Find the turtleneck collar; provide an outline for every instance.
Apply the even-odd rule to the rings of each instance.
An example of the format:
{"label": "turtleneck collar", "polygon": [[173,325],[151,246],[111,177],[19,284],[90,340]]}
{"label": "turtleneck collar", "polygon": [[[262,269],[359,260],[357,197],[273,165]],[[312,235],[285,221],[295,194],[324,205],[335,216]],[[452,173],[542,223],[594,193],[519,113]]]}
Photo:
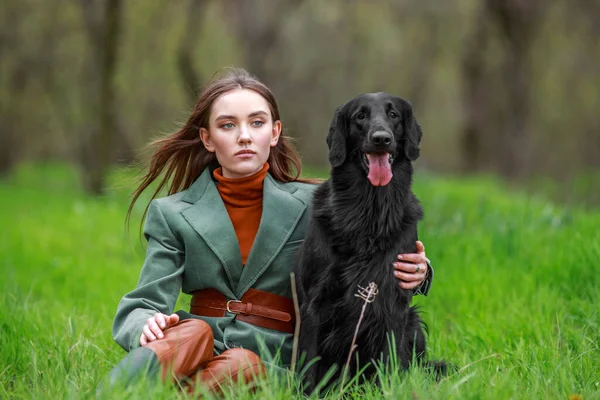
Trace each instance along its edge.
{"label": "turtleneck collar", "polygon": [[225,204],[237,207],[247,207],[252,206],[258,203],[262,204],[263,192],[263,183],[269,168],[269,164],[265,163],[259,171],[252,175],[241,178],[227,178],[222,175],[222,168],[220,167],[213,171],[213,175],[218,183],[217,188]]}

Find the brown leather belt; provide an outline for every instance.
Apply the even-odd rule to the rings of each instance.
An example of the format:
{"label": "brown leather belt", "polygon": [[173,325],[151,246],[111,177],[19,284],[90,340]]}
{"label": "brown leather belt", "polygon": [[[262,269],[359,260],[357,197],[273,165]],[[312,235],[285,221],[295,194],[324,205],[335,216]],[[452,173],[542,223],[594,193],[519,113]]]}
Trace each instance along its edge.
{"label": "brown leather belt", "polygon": [[224,317],[227,311],[237,315],[235,319],[262,327],[289,333],[293,333],[295,326],[295,316],[293,300],[289,298],[267,292],[254,289],[250,289],[242,296],[241,300],[227,300],[225,296],[216,289],[203,289],[192,293],[193,296],[191,302],[190,313],[201,316],[216,317]]}

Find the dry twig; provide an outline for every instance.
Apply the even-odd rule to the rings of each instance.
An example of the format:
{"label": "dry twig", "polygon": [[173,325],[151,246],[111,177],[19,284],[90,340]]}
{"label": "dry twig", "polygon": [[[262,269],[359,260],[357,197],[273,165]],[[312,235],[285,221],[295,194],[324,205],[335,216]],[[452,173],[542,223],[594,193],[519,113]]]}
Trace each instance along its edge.
{"label": "dry twig", "polygon": [[344,385],[349,368],[353,352],[357,349],[356,341],[359,329],[364,316],[367,305],[375,300],[375,298],[378,293],[378,287],[374,282],[370,282],[368,286],[364,288],[358,285],[358,293],[355,294],[355,296],[361,298],[364,302],[359,319],[356,326],[355,331],[349,353],[343,372],[342,376],[341,385],[341,391],[343,393]]}

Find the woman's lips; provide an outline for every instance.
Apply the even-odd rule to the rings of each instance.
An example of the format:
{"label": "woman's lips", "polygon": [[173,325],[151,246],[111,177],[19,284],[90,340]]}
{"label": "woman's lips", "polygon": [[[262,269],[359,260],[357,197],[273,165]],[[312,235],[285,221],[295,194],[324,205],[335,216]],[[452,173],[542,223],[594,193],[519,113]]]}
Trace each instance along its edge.
{"label": "woman's lips", "polygon": [[256,154],[254,151],[248,150],[242,150],[238,152],[234,155],[238,158],[246,159],[251,158]]}

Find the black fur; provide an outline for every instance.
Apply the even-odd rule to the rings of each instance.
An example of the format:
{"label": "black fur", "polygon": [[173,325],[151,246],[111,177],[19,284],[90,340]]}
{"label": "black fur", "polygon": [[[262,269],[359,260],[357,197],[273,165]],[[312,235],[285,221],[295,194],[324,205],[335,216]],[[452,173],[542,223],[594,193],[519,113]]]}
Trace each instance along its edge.
{"label": "black fur", "polygon": [[[368,305],[358,334],[357,347],[351,366],[351,374],[370,362],[365,375],[370,376],[374,373],[373,360],[387,360],[389,352],[387,334],[393,332],[398,361],[402,368],[408,368],[414,353],[419,361],[425,354],[425,338],[421,321],[414,307],[410,307],[412,291],[399,288],[399,280],[393,276],[393,264],[398,253],[411,253],[416,251],[417,225],[423,214],[421,205],[411,190],[413,168],[411,162],[418,158],[421,128],[413,116],[411,105],[406,100],[383,93],[362,95],[337,108],[328,133],[329,159],[332,166],[330,179],[317,188],[314,195],[311,222],[301,253],[301,257],[296,273],[301,312],[301,329],[299,339],[299,354],[305,353],[306,362],[318,356],[322,359],[308,369],[306,377],[310,392],[334,363],[338,365],[338,374],[346,362],[363,303],[356,295],[358,285],[365,287],[371,282],[378,284],[379,292],[374,302]],[[392,180],[385,186],[372,186],[367,177],[367,167],[363,160],[363,152],[388,152],[393,155]],[[378,132],[389,135],[386,143],[374,144],[373,135]],[[358,353],[360,365],[355,364]]]}

